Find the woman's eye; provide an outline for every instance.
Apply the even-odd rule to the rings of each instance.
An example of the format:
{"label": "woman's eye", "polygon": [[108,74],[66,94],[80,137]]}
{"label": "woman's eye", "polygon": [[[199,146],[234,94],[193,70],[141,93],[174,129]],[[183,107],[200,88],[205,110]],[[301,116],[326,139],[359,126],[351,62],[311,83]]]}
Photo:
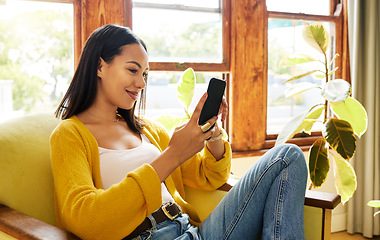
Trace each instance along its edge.
{"label": "woman's eye", "polygon": [[127,69],[132,73],[137,73],[138,70],[134,69]]}

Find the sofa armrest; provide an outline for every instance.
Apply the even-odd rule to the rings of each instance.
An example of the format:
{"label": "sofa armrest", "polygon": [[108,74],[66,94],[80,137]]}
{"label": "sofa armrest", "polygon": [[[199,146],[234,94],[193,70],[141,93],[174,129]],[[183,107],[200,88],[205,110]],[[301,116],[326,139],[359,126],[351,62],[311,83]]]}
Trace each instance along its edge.
{"label": "sofa armrest", "polygon": [[[314,207],[325,209],[333,209],[341,202],[341,198],[339,195],[331,193],[319,192],[317,191],[307,190],[305,196],[305,201],[304,205]],[[227,183],[226,183],[217,189],[220,190],[225,191],[229,191],[233,186],[236,182],[238,180],[232,179],[230,178]]]}
{"label": "sofa armrest", "polygon": [[335,194],[331,193],[320,192],[316,191],[308,190],[306,192],[304,205],[326,209],[333,209],[341,202],[341,198],[340,195]]}
{"label": "sofa armrest", "polygon": [[1,231],[15,238],[25,240],[23,239],[34,240],[77,240],[80,239],[73,234],[49,224],[17,211],[13,209],[6,206],[0,204],[0,231]]}

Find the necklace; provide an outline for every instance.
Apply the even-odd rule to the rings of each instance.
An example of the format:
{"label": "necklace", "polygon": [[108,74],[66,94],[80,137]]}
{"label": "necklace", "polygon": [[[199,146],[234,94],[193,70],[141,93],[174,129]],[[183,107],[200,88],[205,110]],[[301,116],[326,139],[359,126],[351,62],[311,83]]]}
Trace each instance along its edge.
{"label": "necklace", "polygon": [[97,116],[89,112],[88,112],[90,115],[94,117],[102,120],[105,121],[120,122],[118,121],[123,120],[122,116],[116,112],[116,116],[115,119],[109,120],[111,119],[105,119]]}

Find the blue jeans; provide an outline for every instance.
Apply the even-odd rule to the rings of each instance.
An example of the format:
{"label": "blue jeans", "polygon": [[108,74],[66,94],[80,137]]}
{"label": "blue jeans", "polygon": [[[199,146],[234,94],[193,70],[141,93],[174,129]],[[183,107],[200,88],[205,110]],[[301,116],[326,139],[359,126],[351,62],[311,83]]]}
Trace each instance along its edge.
{"label": "blue jeans", "polygon": [[152,229],[139,235],[136,239],[166,240],[170,239],[183,240],[193,239],[198,240],[216,240],[229,239],[233,240],[248,239],[259,239],[261,235],[263,239],[305,239],[304,228],[303,208],[307,177],[307,168],[303,152],[296,145],[284,144],[273,148],[260,158],[227,194],[211,214],[205,219],[200,227],[194,227],[190,225],[186,214],[181,215],[172,221],[167,220],[158,224],[153,223]]}

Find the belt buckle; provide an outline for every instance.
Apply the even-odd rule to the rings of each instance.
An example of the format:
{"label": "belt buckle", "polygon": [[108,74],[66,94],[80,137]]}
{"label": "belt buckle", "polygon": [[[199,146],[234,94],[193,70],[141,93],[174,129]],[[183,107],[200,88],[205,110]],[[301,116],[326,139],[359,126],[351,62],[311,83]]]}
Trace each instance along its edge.
{"label": "belt buckle", "polygon": [[[169,203],[171,202],[167,203],[163,206],[160,208],[162,209],[164,214],[171,220],[175,219],[181,212],[181,208],[175,203]],[[172,216],[166,208],[172,204],[175,204],[180,210],[180,212],[173,216]]]}

